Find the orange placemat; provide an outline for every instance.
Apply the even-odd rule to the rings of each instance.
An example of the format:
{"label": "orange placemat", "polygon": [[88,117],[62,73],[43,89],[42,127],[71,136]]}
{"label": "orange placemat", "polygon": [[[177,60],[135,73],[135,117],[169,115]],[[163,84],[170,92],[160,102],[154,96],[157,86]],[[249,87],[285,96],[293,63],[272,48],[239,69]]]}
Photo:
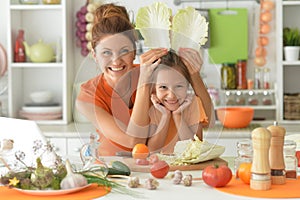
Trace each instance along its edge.
{"label": "orange placemat", "polygon": [[54,200],[52,199],[59,200],[88,200],[100,197],[105,195],[110,192],[110,188],[102,187],[97,186],[96,184],[92,184],[92,185],[84,189],[77,192],[68,194],[51,196],[37,196],[33,195],[25,194],[13,189],[9,189],[9,188],[4,186],[0,186],[0,195],[1,197],[5,197],[5,199],[16,200],[21,200],[19,199],[26,200]]}
{"label": "orange placemat", "polygon": [[250,189],[250,185],[244,183],[240,180],[236,180],[234,176],[227,186],[225,187],[219,188],[215,188],[215,189],[223,192],[232,194],[236,195],[252,197],[265,198],[300,198],[300,177],[296,180],[286,179],[286,184],[280,185],[271,185],[271,189],[269,190],[264,191],[254,190]]}

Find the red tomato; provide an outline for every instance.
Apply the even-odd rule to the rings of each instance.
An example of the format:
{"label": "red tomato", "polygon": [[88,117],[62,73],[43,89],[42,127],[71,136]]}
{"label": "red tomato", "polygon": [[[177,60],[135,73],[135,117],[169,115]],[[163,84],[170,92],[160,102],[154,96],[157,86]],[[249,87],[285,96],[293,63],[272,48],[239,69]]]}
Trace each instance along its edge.
{"label": "red tomato", "polygon": [[208,166],[203,170],[202,175],[203,180],[206,184],[211,186],[214,187],[222,187],[228,184],[232,177],[232,172],[230,168],[225,165],[220,166],[216,166],[213,165],[209,166]]}
{"label": "red tomato", "polygon": [[153,177],[154,176],[156,178],[163,178],[168,174],[170,166],[169,168],[169,166],[165,161],[161,160],[160,160],[156,162],[151,166],[150,171]]}

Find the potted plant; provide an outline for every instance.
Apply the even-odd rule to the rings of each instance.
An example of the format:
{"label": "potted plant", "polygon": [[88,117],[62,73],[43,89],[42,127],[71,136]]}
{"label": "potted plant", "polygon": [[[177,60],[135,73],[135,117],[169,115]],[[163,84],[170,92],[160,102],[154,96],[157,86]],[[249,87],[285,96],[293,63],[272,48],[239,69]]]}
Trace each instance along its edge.
{"label": "potted plant", "polygon": [[296,61],[299,59],[300,43],[300,34],[298,28],[289,28],[287,27],[283,29],[283,40],[284,50],[285,60],[288,61]]}

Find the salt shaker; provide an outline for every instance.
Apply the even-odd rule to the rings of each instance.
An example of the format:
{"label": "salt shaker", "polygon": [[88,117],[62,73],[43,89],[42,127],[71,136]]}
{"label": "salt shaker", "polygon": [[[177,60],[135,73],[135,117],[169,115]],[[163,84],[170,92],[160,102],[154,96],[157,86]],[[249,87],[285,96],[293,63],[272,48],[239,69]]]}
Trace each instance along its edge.
{"label": "salt shaker", "polygon": [[269,130],[265,128],[261,127],[254,129],[251,134],[252,139],[253,153],[253,160],[251,170],[250,188],[254,190],[269,190],[271,187],[271,171],[269,163],[269,153],[271,134]]}

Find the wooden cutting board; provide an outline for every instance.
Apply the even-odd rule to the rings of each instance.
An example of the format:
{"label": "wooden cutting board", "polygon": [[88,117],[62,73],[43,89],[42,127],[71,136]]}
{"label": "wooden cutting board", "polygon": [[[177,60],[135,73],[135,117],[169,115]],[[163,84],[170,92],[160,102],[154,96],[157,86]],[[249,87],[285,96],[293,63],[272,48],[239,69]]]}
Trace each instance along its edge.
{"label": "wooden cutting board", "polygon": [[[228,165],[227,161],[224,160],[220,158],[215,158],[215,159],[199,163],[195,164],[186,165],[182,166],[170,166],[170,170],[168,171],[172,171],[179,170],[184,171],[197,170],[201,170],[210,165],[218,164],[219,165]],[[123,162],[134,172],[150,172],[151,165],[139,165],[135,164],[135,160],[132,158],[123,158]]]}

